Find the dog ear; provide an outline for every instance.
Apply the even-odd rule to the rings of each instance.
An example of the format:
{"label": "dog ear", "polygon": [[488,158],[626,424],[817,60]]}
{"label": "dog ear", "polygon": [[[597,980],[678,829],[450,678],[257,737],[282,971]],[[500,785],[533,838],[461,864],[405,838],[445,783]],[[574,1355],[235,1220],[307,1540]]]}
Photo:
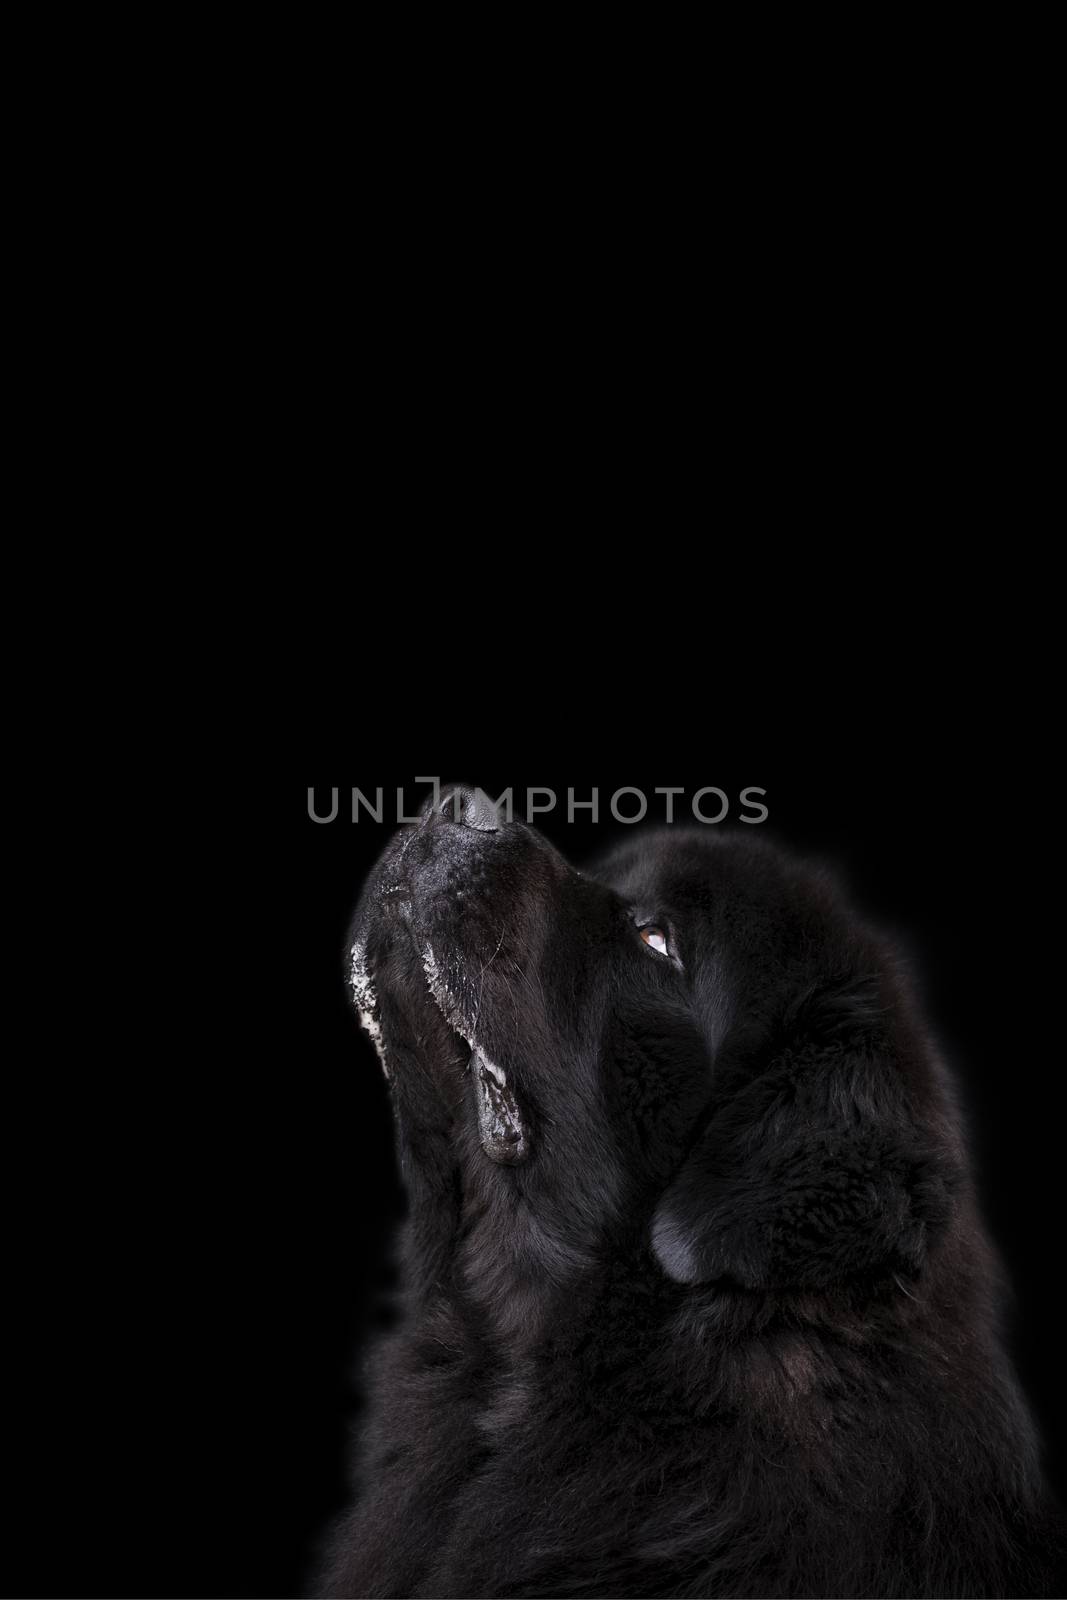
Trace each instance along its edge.
{"label": "dog ear", "polygon": [[652,1221],[652,1250],[669,1278],[687,1285],[721,1278],[751,1289],[780,1288],[811,1289],[894,1271],[912,1276],[921,1268],[930,1235],[947,1217],[953,1180],[949,1158],[919,1126],[899,1068],[880,1022],[873,1027],[862,997],[850,983],[809,995],[796,1007],[769,1058],[713,1111],[710,1121],[657,1206]]}

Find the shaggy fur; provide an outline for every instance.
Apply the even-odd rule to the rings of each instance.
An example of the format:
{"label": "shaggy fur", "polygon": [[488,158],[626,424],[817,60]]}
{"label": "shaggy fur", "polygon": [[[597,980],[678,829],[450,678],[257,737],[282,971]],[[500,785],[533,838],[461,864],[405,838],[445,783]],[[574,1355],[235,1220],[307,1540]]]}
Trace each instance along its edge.
{"label": "shaggy fur", "polygon": [[[367,1377],[373,1404],[357,1461],[356,1507],[334,1531],[316,1592],[324,1596],[1030,1596],[1059,1594],[1062,1533],[1042,1483],[1035,1434],[998,1334],[998,1272],[977,1214],[952,1090],[894,952],[850,911],[832,880],[752,837],[671,828],[636,837],[591,875],[577,873],[531,828],[503,825],[468,791],[396,836],[367,886],[353,929],[352,992],[388,1071],[410,1211],[404,1244],[406,1315],[376,1352]],[[640,935],[650,924],[663,932],[666,954]]]}

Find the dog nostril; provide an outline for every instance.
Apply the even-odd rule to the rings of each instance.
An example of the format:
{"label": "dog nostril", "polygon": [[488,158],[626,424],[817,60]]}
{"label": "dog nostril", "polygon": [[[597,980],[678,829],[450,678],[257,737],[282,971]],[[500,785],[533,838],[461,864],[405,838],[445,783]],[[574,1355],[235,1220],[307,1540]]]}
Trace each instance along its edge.
{"label": "dog nostril", "polygon": [[500,821],[495,807],[490,799],[479,790],[457,787],[442,794],[436,805],[436,815],[446,821],[461,823],[479,831],[499,831]]}

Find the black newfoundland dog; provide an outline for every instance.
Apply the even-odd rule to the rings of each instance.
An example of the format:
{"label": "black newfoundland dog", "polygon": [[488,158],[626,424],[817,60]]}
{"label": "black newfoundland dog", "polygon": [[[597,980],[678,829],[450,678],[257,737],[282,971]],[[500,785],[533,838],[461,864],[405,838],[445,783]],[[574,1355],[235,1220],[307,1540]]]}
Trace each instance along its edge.
{"label": "black newfoundland dog", "polygon": [[634,839],[592,873],[576,872],[529,826],[503,822],[480,793],[458,790],[391,842],[365,891],[352,932],[351,988],[390,1081],[410,1210],[405,1243],[406,1315],[376,1352],[368,1375],[373,1405],[357,1459],[358,1502],[333,1534],[316,1593],[331,1596],[1041,1596],[1059,1593],[1060,1522],[1043,1488],[1034,1429],[997,1333],[998,1271],[976,1211],[953,1091],[894,952],[852,913],[831,880],[753,837],[669,828]]}

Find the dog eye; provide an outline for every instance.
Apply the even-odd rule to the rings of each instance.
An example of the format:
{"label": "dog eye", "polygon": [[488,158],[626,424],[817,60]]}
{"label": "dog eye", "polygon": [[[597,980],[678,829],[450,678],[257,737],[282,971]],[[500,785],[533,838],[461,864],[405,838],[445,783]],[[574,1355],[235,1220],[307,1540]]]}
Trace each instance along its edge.
{"label": "dog eye", "polygon": [[655,925],[645,925],[638,930],[643,941],[662,954],[668,955],[666,934],[663,929]]}

